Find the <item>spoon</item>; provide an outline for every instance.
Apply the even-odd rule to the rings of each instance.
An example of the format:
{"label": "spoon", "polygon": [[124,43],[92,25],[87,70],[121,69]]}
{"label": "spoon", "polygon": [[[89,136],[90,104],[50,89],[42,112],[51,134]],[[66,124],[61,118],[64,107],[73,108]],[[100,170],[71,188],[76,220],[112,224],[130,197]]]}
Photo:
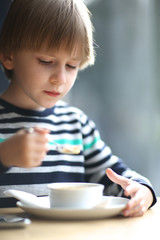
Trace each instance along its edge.
{"label": "spoon", "polygon": [[[52,141],[55,145],[56,146],[56,150],[61,153],[68,154],[79,154],[80,152],[80,147],[78,145],[70,146],[72,145],[68,145],[64,144],[66,145],[61,145],[56,142],[57,141],[52,140]],[[53,144],[51,142],[48,143]]]}
{"label": "spoon", "polygon": [[49,208],[49,202],[44,202],[44,201],[42,202],[40,198],[33,194],[22,191],[16,190],[7,190],[5,191],[4,192],[4,193],[6,196],[13,197],[19,200],[24,204],[28,206],[34,207],[45,208]]}

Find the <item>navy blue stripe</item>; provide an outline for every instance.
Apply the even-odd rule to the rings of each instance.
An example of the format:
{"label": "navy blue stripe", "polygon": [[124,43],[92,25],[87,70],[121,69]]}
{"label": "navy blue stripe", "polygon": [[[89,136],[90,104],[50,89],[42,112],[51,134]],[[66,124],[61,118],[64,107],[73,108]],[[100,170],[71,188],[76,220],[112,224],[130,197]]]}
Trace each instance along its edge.
{"label": "navy blue stripe", "polygon": [[122,175],[122,173],[128,169],[128,167],[120,158],[119,161],[112,166],[113,172],[114,170],[117,174]]}
{"label": "navy blue stripe", "polygon": [[53,107],[49,109],[45,109],[45,110],[41,112],[33,110],[29,110],[20,108],[13,105],[5,101],[0,98],[0,103],[3,107],[4,105],[5,110],[5,113],[4,110],[2,109],[0,109],[0,113],[4,113],[6,114],[9,113],[17,113],[22,115],[33,116],[47,116],[51,114],[53,114],[54,110],[55,107]]}
{"label": "navy blue stripe", "polygon": [[88,125],[89,121],[88,118],[84,124],[82,121],[81,125],[82,123],[82,127],[84,127]]}
{"label": "navy blue stripe", "polygon": [[[102,149],[94,151],[90,154],[86,155],[85,158],[86,161],[96,156],[104,150],[104,148],[106,148],[105,144]],[[107,155],[110,157],[111,157],[111,154]],[[108,159],[108,158],[107,157],[107,159]]]}
{"label": "navy blue stripe", "polygon": [[[69,116],[73,115],[74,116],[75,114],[75,117],[77,113],[70,111],[69,110],[68,106],[62,108],[67,109],[68,112],[60,113],[58,113],[54,112],[54,115],[58,117],[61,116]],[[59,108],[59,106],[56,106],[56,108]]]}
{"label": "navy blue stripe", "polygon": [[[11,134],[16,132],[22,128],[13,128],[15,129],[3,128],[5,129],[0,129],[0,132],[3,134],[7,133],[5,134],[10,133],[8,134],[12,133]],[[25,126],[24,125],[24,127],[25,127]]]}
{"label": "navy blue stripe", "polygon": [[[49,109],[45,109],[45,110],[41,112],[37,111],[29,110],[20,108],[13,105],[5,101],[0,98],[0,104],[6,109],[0,109],[0,114],[5,113],[5,114],[13,112],[13,113],[17,113],[26,116],[24,115],[31,116],[36,116],[38,117],[47,116],[51,114],[54,114],[56,116],[64,116],[69,115],[67,116],[74,115],[78,114],[71,110],[70,109],[71,106],[66,104],[67,105],[57,105]],[[68,110],[63,113],[56,113],[56,109],[66,109]]]}
{"label": "navy blue stripe", "polygon": [[84,174],[82,173],[74,173],[68,172],[70,173],[60,172],[53,172],[49,173],[19,173],[5,174],[0,178],[1,186],[10,185],[10,186],[15,185],[20,185],[39,184],[46,184],[54,182],[78,182],[82,182],[86,179],[84,179]]}
{"label": "navy blue stripe", "polygon": [[[63,129],[65,130],[51,131],[51,134],[61,134],[65,133],[72,134],[76,134],[80,132],[80,130],[79,129],[69,130]],[[7,133],[14,133],[21,129],[23,128],[17,128],[11,129],[5,128],[1,129],[0,127],[0,132],[4,134]],[[25,128],[25,123],[24,126]]]}
{"label": "navy blue stripe", "polygon": [[11,111],[6,111],[6,109],[0,109],[0,114],[5,114],[9,112]]}
{"label": "navy blue stripe", "polygon": [[93,134],[95,130],[96,129],[92,129],[86,134],[84,134],[82,135],[84,139]]}
{"label": "navy blue stripe", "polygon": [[80,130],[76,128],[73,130],[66,130],[66,129],[55,131],[51,131],[50,134],[61,134],[66,133],[75,134],[80,133]]}
{"label": "navy blue stripe", "polygon": [[14,117],[16,118],[7,119],[9,118],[3,119],[2,120],[1,118],[0,123],[14,123],[23,122],[27,122],[31,123],[29,122],[38,123],[36,122],[42,123],[46,123],[54,125],[69,124],[73,124],[78,122],[78,120],[76,119],[65,121],[67,120],[63,121],[55,122],[52,120],[47,119],[43,118],[36,118],[20,117]]}
{"label": "navy blue stripe", "polygon": [[55,166],[65,166],[78,167],[76,166],[81,167],[85,165],[81,162],[71,162],[64,160],[62,160],[58,161],[60,160],[54,161],[55,160],[51,161],[47,161],[43,162],[42,166],[44,167]]}
{"label": "navy blue stripe", "polygon": [[17,199],[13,198],[0,198],[0,208],[17,207],[16,206]]}

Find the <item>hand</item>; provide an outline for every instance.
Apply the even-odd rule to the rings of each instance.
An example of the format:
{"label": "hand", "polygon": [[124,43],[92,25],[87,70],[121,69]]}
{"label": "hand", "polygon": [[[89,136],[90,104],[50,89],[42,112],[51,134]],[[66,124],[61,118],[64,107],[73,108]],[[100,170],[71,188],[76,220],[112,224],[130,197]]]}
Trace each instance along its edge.
{"label": "hand", "polygon": [[13,166],[20,167],[29,168],[39,166],[44,158],[48,150],[48,138],[47,136],[49,132],[48,130],[40,128],[34,128],[34,132],[33,133],[29,133],[24,129],[23,129],[19,131],[14,135],[10,138],[1,143],[0,144],[0,160],[4,166],[9,167]]}
{"label": "hand", "polygon": [[106,171],[106,173],[109,179],[117,184],[119,184],[124,190],[124,195],[127,197],[131,197],[126,207],[123,211],[123,215],[127,217],[135,217],[144,215],[144,214],[151,205],[153,201],[153,196],[149,188],[144,185],[140,184],[137,182],[119,175],[109,168]]}

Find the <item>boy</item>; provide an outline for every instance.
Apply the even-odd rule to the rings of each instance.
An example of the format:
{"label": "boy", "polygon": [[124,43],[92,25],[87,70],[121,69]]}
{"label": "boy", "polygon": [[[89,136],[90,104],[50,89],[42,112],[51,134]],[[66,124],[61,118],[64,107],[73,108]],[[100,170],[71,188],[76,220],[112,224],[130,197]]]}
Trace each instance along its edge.
{"label": "boy", "polygon": [[[131,198],[123,213],[126,216],[140,216],[144,214],[146,210],[156,202],[156,198],[150,182],[145,178],[132,171],[117,157],[112,155],[110,148],[102,141],[94,123],[80,110],[69,105],[61,100],[69,91],[72,87],[76,79],[78,71],[94,63],[94,55],[92,29],[89,12],[82,0],[14,0],[9,11],[0,34],[0,60],[6,74],[10,80],[10,84],[8,88],[0,97],[0,169],[1,173],[0,178],[0,207],[12,206],[16,205],[12,198],[6,198],[3,193],[7,189],[15,189],[30,192],[40,196],[48,194],[47,188],[47,184],[53,182],[96,182],[104,184],[105,188],[104,194],[109,195],[119,195],[124,188],[124,195]],[[72,155],[58,152],[54,147],[47,147],[54,141],[61,144],[80,145],[80,153]],[[50,135],[50,143],[48,143],[48,135]]]}

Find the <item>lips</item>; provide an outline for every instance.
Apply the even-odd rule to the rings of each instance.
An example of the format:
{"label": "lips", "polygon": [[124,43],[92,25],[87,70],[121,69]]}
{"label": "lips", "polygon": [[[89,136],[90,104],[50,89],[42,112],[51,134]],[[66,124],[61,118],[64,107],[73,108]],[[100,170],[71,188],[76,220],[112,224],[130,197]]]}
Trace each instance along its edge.
{"label": "lips", "polygon": [[60,95],[60,93],[55,91],[44,91],[47,95],[52,97],[56,97]]}

